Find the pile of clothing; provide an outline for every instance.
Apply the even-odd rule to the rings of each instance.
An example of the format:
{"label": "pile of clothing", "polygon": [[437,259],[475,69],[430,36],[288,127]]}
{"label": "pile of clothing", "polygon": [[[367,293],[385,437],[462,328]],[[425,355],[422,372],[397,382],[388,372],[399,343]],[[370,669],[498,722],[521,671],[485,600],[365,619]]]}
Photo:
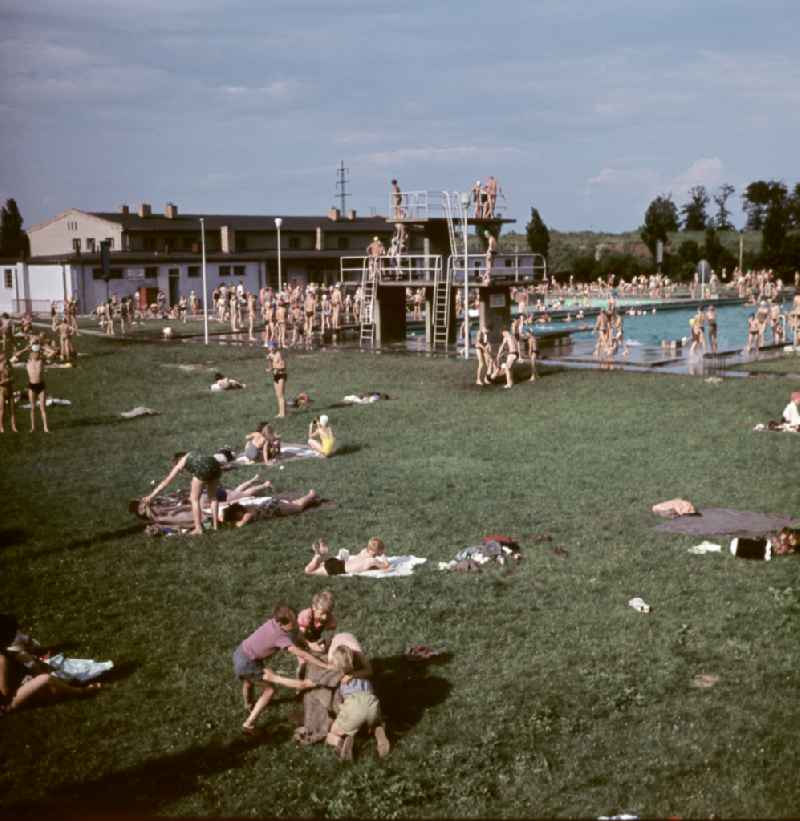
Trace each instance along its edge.
{"label": "pile of clothing", "polygon": [[460,572],[477,572],[481,570],[481,566],[490,562],[504,565],[507,561],[514,562],[521,559],[521,552],[519,544],[512,537],[494,534],[483,537],[481,545],[468,547],[462,550],[450,562],[439,562],[437,567],[441,570],[452,570]]}

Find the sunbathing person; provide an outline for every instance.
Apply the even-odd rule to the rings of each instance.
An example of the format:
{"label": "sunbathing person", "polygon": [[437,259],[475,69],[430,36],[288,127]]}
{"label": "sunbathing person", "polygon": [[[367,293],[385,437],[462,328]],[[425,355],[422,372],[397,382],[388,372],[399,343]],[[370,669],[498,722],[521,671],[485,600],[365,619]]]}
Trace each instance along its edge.
{"label": "sunbathing person", "polygon": [[275,434],[269,423],[260,421],[256,430],[246,436],[244,456],[252,462],[262,461],[266,464],[270,464],[280,456],[281,444],[279,437]]}
{"label": "sunbathing person", "polygon": [[[272,483],[269,480],[259,483],[260,475],[256,474],[255,476],[232,489],[227,489],[218,484],[216,495],[217,501],[231,504],[235,503],[244,498],[252,498],[263,497],[271,494],[273,489]],[[207,493],[204,488],[200,498],[201,508],[205,508],[209,506],[209,501]]]}
{"label": "sunbathing person", "polygon": [[223,391],[235,389],[241,389],[246,387],[246,385],[238,380],[229,377],[225,377],[222,373],[216,372],[214,375],[214,383],[209,387],[213,391]]}
{"label": "sunbathing person", "polygon": [[1,614],[0,619],[0,714],[18,709],[23,706],[70,697],[93,695],[101,685],[91,684],[84,687],[74,686],[51,674],[51,669],[44,663],[31,658],[30,663],[22,663],[23,654],[14,648],[18,630],[18,623],[14,614]]}
{"label": "sunbathing person", "polygon": [[202,516],[200,504],[200,497],[204,487],[210,500],[212,523],[213,528],[217,530],[219,519],[219,504],[216,497],[217,485],[222,472],[219,462],[212,456],[196,452],[177,452],[174,457],[174,466],[154,491],[141,499],[146,508],[152,499],[156,496],[172,482],[182,470],[186,470],[191,476],[190,500],[192,509],[194,528],[191,535],[203,535]]}
{"label": "sunbathing person", "polygon": [[344,558],[333,557],[329,555],[329,548],[326,542],[320,540],[313,545],[314,556],[303,571],[308,575],[323,575],[323,576],[359,573],[369,570],[389,570],[390,566],[385,554],[385,545],[378,537],[372,537],[365,548],[355,556],[348,555]]}
{"label": "sunbathing person", "polygon": [[223,510],[222,521],[232,524],[237,527],[242,527],[253,522],[271,519],[276,517],[294,515],[301,513],[308,508],[320,502],[318,494],[313,489],[297,500],[284,499],[274,496],[264,505],[249,505],[245,506],[236,502],[228,506]]}
{"label": "sunbathing person", "polygon": [[328,416],[323,414],[309,425],[308,446],[326,458],[334,454],[335,447],[335,437],[331,427],[329,425],[329,420]]}

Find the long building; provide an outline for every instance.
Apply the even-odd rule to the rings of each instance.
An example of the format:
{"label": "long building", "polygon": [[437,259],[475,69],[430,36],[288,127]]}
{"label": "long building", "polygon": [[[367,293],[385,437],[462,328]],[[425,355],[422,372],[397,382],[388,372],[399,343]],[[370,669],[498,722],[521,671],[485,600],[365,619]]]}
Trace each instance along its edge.
{"label": "long building", "polygon": [[[341,256],[361,256],[375,235],[388,245],[394,226],[383,216],[359,217],[353,209],[344,214],[334,207],[324,216],[283,216],[279,232],[275,216],[207,214],[180,214],[177,205],[168,202],[163,213],[154,213],[147,202],[135,210],[123,204],[117,212],[90,212],[72,208],[28,230],[31,255],[25,262],[0,260],[0,310],[45,312],[52,305],[76,297],[81,311],[88,311],[110,295],[137,297],[142,304],[153,302],[160,289],[167,295],[170,305],[191,291],[201,292],[201,218],[204,225],[208,292],[222,283],[242,285],[254,292],[265,285],[278,286],[279,262],[278,237],[280,232],[280,262],[282,282],[332,282],[339,278]],[[111,270],[109,280],[104,279],[100,259],[100,242],[110,241]]]}

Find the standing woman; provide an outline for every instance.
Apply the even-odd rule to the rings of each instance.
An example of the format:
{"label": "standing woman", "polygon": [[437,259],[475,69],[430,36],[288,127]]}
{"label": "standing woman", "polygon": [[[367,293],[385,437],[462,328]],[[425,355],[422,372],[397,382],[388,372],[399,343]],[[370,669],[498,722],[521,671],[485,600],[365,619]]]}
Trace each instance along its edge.
{"label": "standing woman", "polygon": [[213,456],[192,451],[175,453],[173,468],[152,493],[144,497],[142,501],[148,506],[151,500],[170,484],[182,470],[186,470],[191,476],[190,499],[194,525],[191,535],[203,535],[200,497],[204,487],[211,505],[212,523],[214,530],[218,529],[219,515],[219,504],[217,498],[217,488],[221,473],[221,466]]}
{"label": "standing woman", "polygon": [[485,326],[481,325],[476,336],[475,346],[478,363],[476,379],[476,384],[481,386],[490,385],[488,378],[493,369],[493,364],[491,354],[491,347],[487,330]]}
{"label": "standing woman", "polygon": [[274,388],[278,406],[277,418],[285,418],[285,388],[287,377],[287,373],[286,366],[282,351],[278,347],[277,343],[273,340],[268,345],[267,357],[269,364],[267,371],[272,373]]}

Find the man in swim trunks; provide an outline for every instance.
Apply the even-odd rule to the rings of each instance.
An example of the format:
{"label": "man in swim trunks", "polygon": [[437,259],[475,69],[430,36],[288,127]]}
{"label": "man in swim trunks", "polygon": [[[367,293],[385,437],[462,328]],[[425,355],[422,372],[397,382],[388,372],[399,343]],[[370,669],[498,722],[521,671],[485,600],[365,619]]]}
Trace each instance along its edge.
{"label": "man in swim trunks", "polygon": [[490,218],[494,218],[498,191],[498,185],[497,180],[492,176],[490,175],[486,186],[487,202],[486,212],[483,217]]}
{"label": "man in swim trunks", "polygon": [[483,233],[487,241],[487,248],[485,258],[485,263],[484,282],[488,283],[490,279],[497,254],[497,239],[487,230]]}
{"label": "man in swim trunks", "polygon": [[275,342],[273,341],[268,344],[268,354],[267,352],[268,365],[267,372],[271,372],[278,406],[278,418],[285,418],[285,387],[287,379],[287,373],[285,361],[282,353]]}
{"label": "man in swim trunks", "polygon": [[485,386],[490,384],[489,379],[493,370],[493,362],[491,356],[491,345],[489,340],[488,331],[485,326],[481,325],[476,336],[475,346],[478,363],[476,378],[476,385]]}
{"label": "man in swim trunks", "polygon": [[[504,329],[502,332],[502,339],[496,357],[496,361],[500,369],[505,371],[507,384],[505,385],[505,389],[510,389],[513,385],[513,380],[512,369],[513,365],[519,357],[519,347],[517,341],[509,330]],[[501,366],[500,359],[505,352],[505,361]]]}
{"label": "man in swim trunks", "polygon": [[718,339],[718,331],[716,309],[714,305],[710,305],[707,309],[705,314],[706,326],[708,337],[708,342],[711,353],[717,353]]}
{"label": "man in swim trunks", "polygon": [[747,343],[746,344],[745,353],[749,353],[754,349],[758,352],[760,345],[759,347],[760,331],[759,322],[755,314],[751,314],[747,321],[748,331]]}
{"label": "man in swim trunks", "polygon": [[405,212],[402,206],[402,192],[399,186],[397,179],[391,179],[391,200],[394,219],[403,219],[405,216]]}
{"label": "man in swim trunks", "polygon": [[307,342],[311,342],[314,328],[314,322],[317,304],[316,294],[312,288],[307,286],[304,302],[305,321],[304,326],[304,332]]}

